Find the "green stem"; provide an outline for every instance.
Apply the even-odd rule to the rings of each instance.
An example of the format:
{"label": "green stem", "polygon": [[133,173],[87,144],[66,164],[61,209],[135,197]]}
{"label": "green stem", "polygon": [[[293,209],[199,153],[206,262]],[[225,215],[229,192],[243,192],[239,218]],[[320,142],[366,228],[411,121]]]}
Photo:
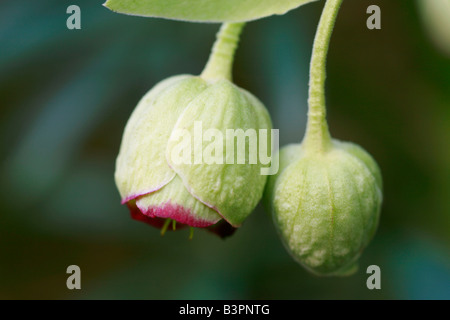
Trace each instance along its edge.
{"label": "green stem", "polygon": [[326,68],[326,60],[331,36],[342,0],[327,0],[322,13],[316,34],[314,42],[310,68],[310,74],[308,108],[308,119],[305,137],[303,143],[304,147],[307,151],[311,151],[315,153],[322,153],[327,151],[331,146],[331,138],[326,120],[325,90]]}
{"label": "green stem", "polygon": [[236,49],[239,41],[239,37],[245,23],[224,23],[217,35],[217,38],[208,61],[203,71],[200,76],[205,80],[214,81],[222,79],[232,80],[232,67],[234,55]]}

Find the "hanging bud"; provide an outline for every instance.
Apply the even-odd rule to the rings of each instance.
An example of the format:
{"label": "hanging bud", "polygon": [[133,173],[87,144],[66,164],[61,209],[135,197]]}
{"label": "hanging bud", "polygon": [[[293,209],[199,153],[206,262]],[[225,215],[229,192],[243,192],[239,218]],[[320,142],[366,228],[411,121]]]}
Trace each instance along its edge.
{"label": "hanging bud", "polygon": [[293,258],[310,271],[318,275],[349,275],[357,270],[357,260],[375,233],[378,223],[382,197],[382,181],[379,168],[371,156],[356,144],[331,139],[326,120],[324,87],[325,79],[325,59],[332,30],[339,6],[342,0],[327,0],[315,39],[311,67],[308,120],[306,135],[301,145],[290,145],[280,150],[278,174],[269,178],[265,194],[265,202],[272,212],[275,225],[286,248]]}
{"label": "hanging bud", "polygon": [[144,96],[134,111],[126,126],[116,166],[115,180],[123,202],[128,205],[134,218],[164,229],[171,229],[168,220],[175,221],[174,228],[187,226],[211,229],[223,236],[228,235],[245,220],[262,197],[266,176],[260,174],[261,162],[250,162],[256,150],[244,147],[245,163],[238,163],[237,158],[242,155],[234,148],[235,136],[229,132],[253,130],[258,141],[260,129],[271,130],[271,120],[263,104],[251,94],[231,83],[231,69],[232,59],[242,24],[225,24],[220,31],[210,59],[204,71],[200,76],[184,75],[172,77],[159,83]]}
{"label": "hanging bud", "polygon": [[280,150],[280,169],[278,175],[269,177],[267,193],[274,215],[274,222],[287,249],[295,259],[312,272],[321,275],[345,275],[356,270],[356,261],[373,236],[377,228],[382,198],[382,188],[381,175],[377,165],[370,155],[354,143],[342,142],[333,139],[330,148],[321,154],[309,153],[303,145],[290,145]]}

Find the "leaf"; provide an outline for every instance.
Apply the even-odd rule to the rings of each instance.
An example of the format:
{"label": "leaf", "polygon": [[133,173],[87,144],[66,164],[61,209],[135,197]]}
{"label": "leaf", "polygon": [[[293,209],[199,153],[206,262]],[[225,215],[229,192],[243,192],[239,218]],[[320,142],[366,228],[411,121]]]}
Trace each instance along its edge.
{"label": "leaf", "polygon": [[128,0],[107,0],[104,6],[115,12],[132,15],[151,17],[156,17],[179,20],[184,20],[198,22],[241,22],[254,20],[269,16],[276,14],[281,15],[304,4],[318,0],[136,0],[132,1]]}

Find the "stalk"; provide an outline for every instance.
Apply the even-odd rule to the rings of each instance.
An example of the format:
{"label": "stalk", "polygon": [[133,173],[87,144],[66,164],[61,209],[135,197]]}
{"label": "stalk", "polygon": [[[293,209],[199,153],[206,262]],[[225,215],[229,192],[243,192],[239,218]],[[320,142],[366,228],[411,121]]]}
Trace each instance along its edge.
{"label": "stalk", "polygon": [[232,81],[232,66],[233,64],[235,51],[238,45],[240,35],[245,24],[246,23],[224,23],[218,33],[208,61],[203,71],[200,76],[205,80],[214,81],[225,79]]}
{"label": "stalk", "polygon": [[325,87],[326,73],[326,60],[331,36],[342,0],[327,0],[322,13],[315,37],[314,42],[310,68],[309,94],[308,105],[308,117],[306,133],[303,141],[303,145],[306,151],[320,154],[325,152],[331,148],[331,138],[326,119]]}

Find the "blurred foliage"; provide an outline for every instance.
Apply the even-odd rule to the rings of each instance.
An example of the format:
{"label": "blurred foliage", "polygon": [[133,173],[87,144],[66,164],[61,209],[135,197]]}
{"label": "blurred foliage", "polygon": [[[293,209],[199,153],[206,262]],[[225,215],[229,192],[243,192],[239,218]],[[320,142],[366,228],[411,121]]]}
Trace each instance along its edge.
{"label": "blurred foliage", "polygon": [[[385,199],[378,233],[362,257],[360,271],[350,278],[318,278],[306,272],[288,256],[276,234],[270,218],[260,206],[232,238],[221,240],[199,229],[190,242],[187,232],[168,233],[163,239],[157,230],[130,219],[127,209],[121,205],[113,180],[114,164],[125,123],[140,97],[157,82],[172,75],[184,73],[198,74],[206,61],[218,26],[133,17],[113,13],[101,6],[102,0],[66,0],[10,1],[0,2],[0,95],[1,99],[0,146],[1,165],[0,240],[0,298],[67,299],[79,298],[208,299],[410,299],[450,298],[450,59],[437,51],[424,30],[414,1],[376,0],[382,11],[382,30],[366,29],[366,9],[373,1],[344,1],[331,44],[328,62],[328,117],[333,137],[359,143],[377,159],[384,175]],[[306,121],[308,69],[313,37],[324,1],[318,1],[286,14],[250,23],[245,29],[236,58],[234,77],[237,84],[249,90],[264,102],[272,114],[275,128],[280,128],[280,145],[301,141]],[[80,265],[82,272],[82,291],[71,291],[66,288],[66,267],[72,264]],[[366,267],[372,264],[380,265],[382,272],[382,290],[369,291],[366,287]],[[66,8],[71,4],[80,5],[82,15],[82,30],[68,30]]]}

